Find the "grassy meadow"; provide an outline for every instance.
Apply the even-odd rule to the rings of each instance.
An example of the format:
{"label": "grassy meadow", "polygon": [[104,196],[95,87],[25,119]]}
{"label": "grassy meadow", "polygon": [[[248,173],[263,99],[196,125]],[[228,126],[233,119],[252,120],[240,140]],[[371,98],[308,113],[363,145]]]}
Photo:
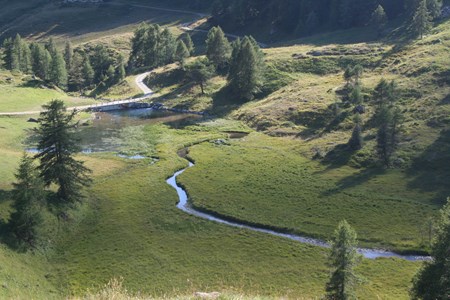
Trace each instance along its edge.
{"label": "grassy meadow", "polygon": [[[69,221],[60,225],[51,213],[45,210],[39,247],[33,251],[23,252],[8,243],[7,222],[12,211],[10,191],[28,132],[35,124],[26,122],[30,116],[0,116],[0,298],[35,299],[100,298],[113,290],[101,290],[113,278],[122,278],[123,288],[113,287],[124,298],[195,299],[194,292],[220,292],[223,299],[320,299],[330,271],[326,259],[329,250],[243,229],[232,228],[188,215],[178,210],[176,192],[165,182],[174,172],[187,166],[187,161],[177,156],[177,151],[189,146],[189,156],[197,164],[179,177],[196,208],[249,223],[263,225],[327,240],[340,220],[345,218],[356,230],[362,246],[390,249],[403,252],[427,251],[429,244],[428,226],[450,192],[448,184],[450,152],[448,58],[450,22],[443,22],[422,40],[401,43],[390,36],[378,44],[365,39],[366,29],[353,30],[288,42],[266,49],[267,81],[258,98],[244,104],[228,95],[225,77],[217,76],[210,80],[202,96],[199,87],[187,82],[176,65],[159,68],[148,79],[149,86],[157,92],[154,100],[170,107],[211,111],[214,117],[183,123],[162,123],[132,126],[125,130],[124,152],[141,150],[153,159],[131,160],[117,157],[116,153],[106,152],[77,156],[93,170],[93,185],[86,189],[86,201],[69,212]],[[43,41],[52,35],[61,46],[68,37],[77,45],[89,42],[106,44],[125,54],[129,51],[131,32],[143,20],[175,25],[192,20],[192,15],[155,11],[113,2],[106,10],[104,6],[61,7],[48,2],[44,11],[27,3],[14,3],[9,14],[18,14],[31,8],[35,14],[11,24],[12,20],[3,19],[2,28],[23,33],[31,40]],[[394,169],[381,168],[375,161],[375,128],[370,124],[375,109],[370,101],[371,90],[381,78],[395,80],[400,90],[398,102],[405,116],[399,149],[395,158],[402,163]],[[422,263],[391,258],[373,260],[363,259],[357,271],[364,279],[356,290],[360,299],[408,299],[411,280]],[[35,111],[51,99],[63,99],[68,106],[90,104],[93,100],[73,98],[59,91],[42,87],[27,77],[0,71],[0,112]],[[367,112],[363,117],[364,149],[350,153],[341,150],[353,130],[352,107],[342,102],[338,92],[343,88],[342,68],[361,62],[366,67],[362,80]],[[123,82],[98,96],[110,99],[132,97],[140,94],[131,75]],[[374,50],[364,54],[309,56],[308,51],[325,51],[331,47],[344,52],[370,48]],[[226,131],[242,131],[250,134],[238,139],[229,139]],[[334,115],[331,108],[337,102],[340,107],[339,115]],[[218,139],[225,139],[226,143],[213,143]],[[79,118],[91,118],[87,113]]]}

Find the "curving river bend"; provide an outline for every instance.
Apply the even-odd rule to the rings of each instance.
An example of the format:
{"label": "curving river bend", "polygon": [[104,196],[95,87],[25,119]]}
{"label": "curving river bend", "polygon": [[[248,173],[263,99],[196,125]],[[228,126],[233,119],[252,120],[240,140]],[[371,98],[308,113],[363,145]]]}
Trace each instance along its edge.
{"label": "curving river bend", "polygon": [[[329,248],[329,244],[320,240],[297,235],[283,233],[254,226],[250,226],[233,221],[226,220],[194,209],[189,205],[187,193],[177,182],[177,177],[183,173],[187,169],[194,166],[193,162],[189,162],[189,166],[177,172],[166,181],[169,185],[176,189],[178,195],[179,201],[177,205],[177,208],[191,215],[215,222],[234,227],[247,229],[293,240],[303,243],[322,247]],[[411,261],[417,261],[430,260],[431,258],[427,256],[409,255],[403,255],[384,250],[376,249],[358,248],[358,252],[367,258],[372,259],[383,257],[394,257],[404,259]]]}

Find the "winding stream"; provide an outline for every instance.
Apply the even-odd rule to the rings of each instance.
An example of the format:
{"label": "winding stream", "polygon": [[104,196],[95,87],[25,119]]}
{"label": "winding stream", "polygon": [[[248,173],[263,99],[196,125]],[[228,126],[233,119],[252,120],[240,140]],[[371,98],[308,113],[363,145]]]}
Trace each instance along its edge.
{"label": "winding stream", "polygon": [[[187,169],[194,166],[193,162],[189,162],[189,166],[177,172],[166,181],[169,185],[176,189],[179,199],[177,206],[179,209],[191,215],[215,222],[226,225],[239,228],[243,228],[258,232],[264,233],[297,241],[303,243],[326,248],[331,246],[327,243],[320,240],[297,235],[283,233],[254,226],[250,226],[233,221],[226,220],[194,209],[189,205],[187,193],[177,182],[177,177],[183,173]],[[404,259],[411,261],[417,261],[430,260],[430,257],[426,256],[410,255],[403,255],[388,251],[376,249],[358,248],[358,252],[367,258],[372,259],[383,257],[394,257]]]}

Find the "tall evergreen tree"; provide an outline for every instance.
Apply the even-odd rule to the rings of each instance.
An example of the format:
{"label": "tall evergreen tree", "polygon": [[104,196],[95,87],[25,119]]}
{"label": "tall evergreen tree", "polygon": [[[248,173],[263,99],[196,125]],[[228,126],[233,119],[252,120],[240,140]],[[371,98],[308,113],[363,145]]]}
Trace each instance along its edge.
{"label": "tall evergreen tree", "polygon": [[231,47],[229,42],[224,33],[220,27],[212,27],[208,34],[206,42],[207,46],[206,55],[210,62],[212,62],[217,68],[221,68],[225,67],[228,63],[230,58],[231,51]]}
{"label": "tall evergreen tree", "polygon": [[74,53],[71,60],[71,66],[68,73],[68,79],[69,77],[68,83],[70,90],[81,90],[84,86],[85,80],[83,74],[83,67],[84,59],[81,53],[77,52],[74,52]]}
{"label": "tall evergreen tree", "polygon": [[372,14],[370,22],[370,25],[374,27],[376,30],[379,38],[382,34],[384,29],[385,29],[388,19],[384,9],[381,5],[378,5],[378,6]]}
{"label": "tall evergreen tree", "polygon": [[4,55],[3,60],[4,63],[4,67],[9,70],[12,70],[12,58],[13,52],[12,54],[13,44],[13,40],[10,38],[6,38],[3,42]]}
{"label": "tall evergreen tree", "polygon": [[442,0],[427,0],[427,7],[432,19],[436,19],[441,16],[442,8]]}
{"label": "tall evergreen tree", "polygon": [[66,89],[67,88],[68,80],[68,75],[63,55],[58,51],[57,50],[52,58],[50,72],[50,81],[57,86],[62,89]]}
{"label": "tall evergreen tree", "polygon": [[85,56],[83,61],[82,68],[82,73],[84,80],[84,87],[88,87],[91,86],[94,80],[95,72],[90,62],[90,60],[88,56]]}
{"label": "tall evergreen tree", "polygon": [[178,40],[175,55],[175,61],[179,63],[182,68],[184,67],[185,59],[189,57],[190,55],[189,51],[185,44],[182,40]]}
{"label": "tall evergreen tree", "polygon": [[126,78],[126,74],[125,65],[123,58],[121,58],[118,66],[116,70],[116,82],[120,83],[121,82]]}
{"label": "tall evergreen tree", "polygon": [[410,24],[410,29],[414,35],[419,36],[421,40],[422,39],[424,34],[429,31],[432,27],[432,17],[427,7],[427,0],[420,0]]}
{"label": "tall evergreen tree", "polygon": [[355,299],[355,287],[358,281],[358,277],[354,269],[360,261],[360,256],[357,252],[357,234],[345,220],[340,222],[334,234],[331,244],[331,251],[329,257],[330,265],[332,269],[331,277],[326,285],[327,294],[325,298],[335,300],[344,300]]}
{"label": "tall evergreen tree", "polygon": [[158,60],[158,65],[164,65],[173,62],[174,56],[176,49],[177,44],[175,39],[168,29],[169,28],[165,28],[160,34],[160,44],[158,48],[160,52]]}
{"label": "tall evergreen tree", "polygon": [[37,172],[33,164],[33,159],[25,154],[21,160],[19,167],[15,176],[17,181],[13,185],[12,195],[14,212],[10,218],[10,223],[12,230],[19,241],[26,243],[29,246],[35,246],[36,238],[37,234],[36,227],[40,224],[42,220],[40,212],[45,200],[44,183],[39,177]]}
{"label": "tall evergreen tree", "polygon": [[238,97],[245,100],[250,100],[260,89],[263,83],[263,74],[264,62],[262,58],[262,54],[257,49],[258,47],[252,38],[246,37],[241,41],[237,40],[233,47],[232,60],[230,64],[230,69],[228,77],[229,85],[231,89],[236,95]]}
{"label": "tall evergreen tree", "polygon": [[432,260],[425,262],[416,275],[413,281],[412,296],[413,299],[433,300],[445,300],[449,299],[450,293],[450,198],[447,198],[447,204],[440,210],[440,218],[437,225],[437,228],[431,250]]}
{"label": "tall evergreen tree", "polygon": [[19,34],[18,33],[13,41],[13,43],[11,51],[11,70],[20,71],[21,69],[21,64],[22,44],[22,40]]}
{"label": "tall evergreen tree", "polygon": [[73,56],[74,54],[72,45],[70,41],[67,41],[65,46],[64,55],[64,59],[66,64],[67,70],[69,70],[71,69]]}
{"label": "tall evergreen tree", "polygon": [[56,45],[52,37],[46,42],[45,47],[49,52],[53,58],[56,55],[57,49]]}
{"label": "tall evergreen tree", "polygon": [[362,130],[361,125],[361,118],[359,114],[355,114],[354,121],[355,125],[350,139],[348,142],[348,146],[353,150],[358,150],[362,148],[363,146]]}
{"label": "tall evergreen tree", "polygon": [[189,52],[190,56],[194,55],[195,51],[195,46],[192,40],[191,36],[187,31],[180,36],[180,39],[183,41]]}
{"label": "tall evergreen tree", "polygon": [[86,168],[82,162],[75,160],[73,156],[80,151],[79,144],[73,133],[74,127],[73,120],[76,112],[67,113],[64,103],[60,100],[53,100],[48,104],[43,106],[43,110],[38,121],[39,126],[36,130],[39,139],[38,146],[39,153],[34,157],[40,160],[38,168],[41,177],[47,187],[53,183],[58,185],[57,198],[59,204],[67,205],[81,200],[82,197],[81,188],[89,184],[91,179],[88,176],[90,170]]}

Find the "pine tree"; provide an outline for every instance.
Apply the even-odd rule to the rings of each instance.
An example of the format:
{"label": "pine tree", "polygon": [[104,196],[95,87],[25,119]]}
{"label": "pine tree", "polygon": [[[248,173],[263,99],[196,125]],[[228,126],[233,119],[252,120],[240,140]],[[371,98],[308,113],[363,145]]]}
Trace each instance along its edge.
{"label": "pine tree", "polygon": [[68,76],[66,66],[63,55],[59,52],[57,50],[52,58],[50,72],[50,81],[57,86],[62,89],[66,89],[67,88],[68,80]]}
{"label": "pine tree", "polygon": [[237,41],[233,46],[232,59],[230,65],[230,69],[228,77],[229,85],[231,89],[236,95],[238,97],[245,100],[250,100],[260,89],[263,83],[263,73],[264,63],[261,51],[256,49],[259,48],[252,38],[246,37],[241,42]]}
{"label": "pine tree", "polygon": [[31,51],[29,45],[24,41],[22,41],[20,48],[20,70],[25,73],[30,73],[32,70],[32,60]]}
{"label": "pine tree", "polygon": [[74,127],[73,120],[76,112],[68,114],[62,100],[53,100],[48,104],[43,106],[43,110],[38,121],[39,126],[36,130],[38,137],[38,147],[39,153],[34,157],[40,160],[38,168],[41,177],[44,181],[45,185],[49,186],[53,183],[58,185],[57,198],[59,204],[65,205],[80,201],[82,197],[81,188],[89,184],[91,179],[87,176],[91,171],[85,167],[82,162],[75,160],[73,156],[80,151],[79,144],[73,133]]}
{"label": "pine tree", "polygon": [[335,300],[342,300],[355,299],[354,289],[359,280],[354,270],[360,261],[360,256],[357,252],[357,234],[345,220],[340,222],[334,234],[331,244],[331,251],[329,257],[330,265],[332,268],[332,274],[326,286],[327,296],[325,298]]}
{"label": "pine tree", "polygon": [[6,69],[11,70],[12,70],[12,56],[13,40],[10,38],[6,38],[3,42],[2,46],[3,46],[4,51],[4,55],[3,60],[4,64],[3,64]]}
{"label": "pine tree", "polygon": [[355,125],[350,139],[348,142],[348,146],[353,150],[358,150],[362,148],[363,146],[362,130],[361,125],[361,116],[357,113],[354,118],[354,121]]}
{"label": "pine tree", "polygon": [[20,71],[21,69],[21,54],[22,44],[22,40],[19,34],[18,33],[13,41],[13,43],[11,51],[11,70]]}
{"label": "pine tree", "polygon": [[420,1],[417,7],[414,15],[411,21],[410,27],[409,27],[413,34],[420,37],[420,39],[422,39],[424,34],[429,31],[432,27],[432,23],[431,20],[432,18],[429,11],[428,12],[427,4],[427,0],[420,0]]}
{"label": "pine tree", "polygon": [[106,73],[106,80],[108,85],[111,85],[115,83],[116,75],[115,77],[116,71],[113,65],[110,65],[107,70]]}
{"label": "pine tree", "polygon": [[436,19],[440,17],[441,15],[442,5],[442,1],[440,0],[427,0],[427,7],[432,19]]}
{"label": "pine tree", "polygon": [[14,212],[11,216],[9,224],[10,224],[12,230],[19,241],[23,242],[32,247],[35,246],[37,233],[36,228],[42,221],[40,213],[41,207],[43,206],[45,198],[44,186],[43,182],[39,177],[37,172],[33,164],[33,159],[25,154],[22,158],[16,176],[16,181],[13,185],[12,195]]}
{"label": "pine tree", "polygon": [[207,46],[206,55],[210,62],[211,62],[218,68],[224,68],[228,64],[230,57],[231,51],[231,47],[229,42],[224,33],[220,27],[214,27],[208,32],[208,36],[206,42]]}
{"label": "pine tree", "polygon": [[78,52],[74,52],[74,53],[71,60],[71,66],[69,70],[68,83],[70,91],[71,90],[79,90],[83,87],[84,83],[83,72],[83,66],[84,60],[82,55]]}
{"label": "pine tree", "polygon": [[177,44],[175,39],[168,29],[169,28],[166,28],[161,32],[160,37],[160,43],[159,48],[160,52],[160,56],[158,60],[158,65],[164,65],[173,62],[176,48]]}
{"label": "pine tree", "polygon": [[371,26],[373,26],[376,30],[379,38],[381,36],[388,20],[387,16],[384,9],[381,5],[378,5],[378,6],[372,14],[370,22]]}
{"label": "pine tree", "polygon": [[193,42],[190,34],[186,32],[180,36],[180,39],[183,41],[187,48],[189,52],[190,56],[194,55],[195,51],[195,46]]}
{"label": "pine tree", "polygon": [[120,83],[121,82],[126,78],[126,75],[125,64],[123,60],[123,58],[121,58],[119,64],[119,65],[116,70],[116,82]]}
{"label": "pine tree", "polygon": [[417,273],[413,281],[413,287],[411,293],[413,299],[436,300],[445,300],[449,299],[450,293],[450,198],[447,198],[447,204],[440,210],[440,216],[431,249],[432,260],[425,262],[421,269]]}
{"label": "pine tree", "polygon": [[185,44],[182,40],[180,40],[177,42],[177,46],[175,54],[175,61],[179,63],[182,68],[184,67],[185,59],[189,57],[189,51]]}
{"label": "pine tree", "polygon": [[67,70],[70,70],[72,66],[72,62],[73,56],[74,55],[72,45],[70,41],[67,41],[65,46],[64,55],[65,62],[66,64]]}
{"label": "pine tree", "polygon": [[201,93],[204,94],[204,86],[209,79],[213,77],[214,73],[214,66],[207,60],[209,59],[198,59],[191,64],[187,66],[186,67],[186,72],[188,77],[194,82],[199,85],[201,89]]}
{"label": "pine tree", "polygon": [[363,101],[363,96],[362,94],[360,85],[355,85],[355,86],[351,88],[351,91],[349,95],[349,101],[352,103],[360,105]]}
{"label": "pine tree", "polygon": [[85,56],[82,67],[82,73],[84,80],[84,87],[88,87],[92,85],[93,83],[94,78],[95,74],[94,69],[93,69],[88,56]]}
{"label": "pine tree", "polygon": [[56,55],[57,49],[56,45],[53,39],[54,38],[51,38],[46,42],[45,47],[49,52],[53,58]]}

